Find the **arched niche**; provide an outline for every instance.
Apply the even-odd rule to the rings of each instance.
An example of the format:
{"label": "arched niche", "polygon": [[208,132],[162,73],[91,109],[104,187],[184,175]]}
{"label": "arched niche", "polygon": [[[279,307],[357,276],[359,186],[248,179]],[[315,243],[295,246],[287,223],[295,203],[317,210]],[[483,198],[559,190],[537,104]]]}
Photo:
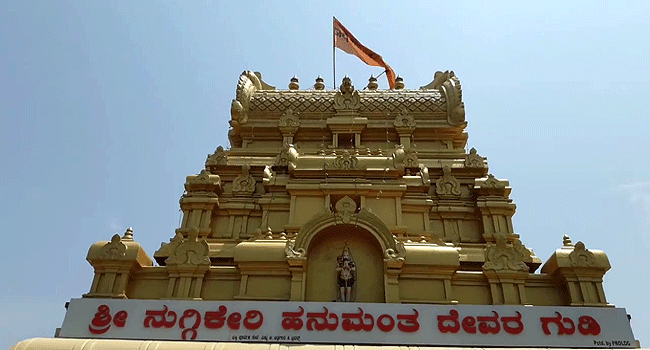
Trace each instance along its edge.
{"label": "arched niche", "polygon": [[362,208],[359,212],[351,215],[348,220],[342,219],[340,215],[327,211],[315,215],[301,227],[296,236],[294,249],[297,251],[301,249],[308,254],[311,240],[318,234],[329,227],[336,226],[342,224],[349,224],[363,229],[372,235],[379,244],[382,252],[384,253],[388,251],[391,254],[399,253],[402,248],[397,246],[395,239],[390,230],[382,220],[368,209]]}
{"label": "arched niche", "polygon": [[362,302],[381,303],[385,302],[384,281],[384,272],[383,247],[373,234],[361,227],[350,224],[340,224],[327,227],[311,237],[307,252],[305,295],[305,301],[331,302],[336,300],[339,292],[337,281],[337,258],[342,252],[346,244],[356,264],[356,278],[354,290],[355,302]]}

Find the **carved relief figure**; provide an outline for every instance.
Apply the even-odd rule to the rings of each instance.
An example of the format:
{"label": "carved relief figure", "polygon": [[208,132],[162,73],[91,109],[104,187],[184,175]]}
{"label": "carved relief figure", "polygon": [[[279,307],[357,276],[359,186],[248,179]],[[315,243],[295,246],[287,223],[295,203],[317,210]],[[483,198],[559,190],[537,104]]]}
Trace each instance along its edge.
{"label": "carved relief figure", "polygon": [[337,266],[336,270],[338,274],[337,281],[339,289],[339,294],[338,301],[346,302],[350,302],[354,301],[354,288],[356,280],[356,265],[350,253],[348,246],[346,244],[341,254],[337,258]]}

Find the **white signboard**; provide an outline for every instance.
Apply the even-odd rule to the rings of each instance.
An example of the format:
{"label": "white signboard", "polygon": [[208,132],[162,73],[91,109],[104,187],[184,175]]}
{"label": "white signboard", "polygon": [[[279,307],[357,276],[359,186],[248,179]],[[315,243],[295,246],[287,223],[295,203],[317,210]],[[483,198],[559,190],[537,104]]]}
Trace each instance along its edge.
{"label": "white signboard", "polygon": [[70,302],[59,337],[82,338],[104,338],[166,340],[182,340],[293,343],[383,344],[450,346],[468,346],[632,348],[636,345],[625,310],[620,308],[546,307],[481,305],[386,304],[356,303],[221,301],[139,300],[104,299],[74,299]]}

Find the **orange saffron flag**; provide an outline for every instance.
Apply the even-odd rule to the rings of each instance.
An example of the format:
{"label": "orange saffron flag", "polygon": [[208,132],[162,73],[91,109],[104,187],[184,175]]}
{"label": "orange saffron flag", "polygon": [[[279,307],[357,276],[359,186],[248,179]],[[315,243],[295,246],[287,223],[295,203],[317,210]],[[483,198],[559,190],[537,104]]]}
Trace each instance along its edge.
{"label": "orange saffron flag", "polygon": [[372,66],[379,66],[385,68],[386,75],[390,88],[393,89],[395,84],[395,79],[396,77],[394,72],[390,66],[384,62],[382,57],[359,42],[335,17],[334,20],[334,46],[349,54],[357,56],[359,58],[365,63]]}

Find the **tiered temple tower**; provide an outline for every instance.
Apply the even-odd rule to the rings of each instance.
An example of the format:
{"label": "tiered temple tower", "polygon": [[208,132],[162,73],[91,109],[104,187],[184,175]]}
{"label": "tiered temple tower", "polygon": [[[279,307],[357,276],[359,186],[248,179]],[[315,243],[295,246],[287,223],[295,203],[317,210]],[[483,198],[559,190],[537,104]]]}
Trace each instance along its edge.
{"label": "tiered temple tower", "polygon": [[516,206],[510,198],[509,182],[489,174],[487,161],[473,148],[466,152],[467,139],[465,114],[460,81],[452,71],[438,72],[431,83],[416,90],[406,90],[400,77],[394,90],[378,90],[375,78],[359,91],[346,76],[337,90],[325,90],[320,76],[311,88],[299,91],[298,79],[292,79],[288,90],[279,90],[263,82],[260,74],[247,71],[240,76],[231,109],[230,150],[219,146],[198,175],[188,175],[180,205],[184,216],[175,236],[152,255],[159,265],[155,266],[129,234],[109,242],[98,242],[87,255],[97,273],[90,292],[85,297],[153,299],[331,301],[337,298],[335,258],[347,244],[357,263],[355,301],[379,303],[511,304],[607,306],[601,279],[610,266],[603,252],[586,250],[581,243],[573,245],[569,238],[537,274],[541,260],[522,243],[511,222]]}
{"label": "tiered temple tower", "polygon": [[[135,339],[190,339],[271,341],[267,333],[236,333],[257,328],[269,321],[274,340],[299,340],[297,312],[277,312],[277,307],[292,310],[314,309],[305,317],[326,317],[328,310],[342,310],[341,318],[353,317],[351,311],[373,308],[378,316],[375,329],[372,315],[366,332],[374,330],[370,338],[345,338],[353,325],[343,323],[343,332],[321,338],[313,333],[302,333],[303,342],[372,343],[461,345],[520,346],[634,347],[631,331],[623,310],[607,303],[601,280],[610,267],[607,256],[565,236],[559,248],[544,264],[522,241],[511,224],[515,209],[508,181],[489,174],[487,160],[473,148],[467,151],[466,119],[460,81],[453,71],[437,72],[432,82],[418,89],[408,90],[399,76],[394,90],[379,90],[376,79],[371,77],[366,87],[358,90],[346,76],[337,90],[325,90],[321,76],[309,89],[300,90],[298,78],[292,78],[287,91],[266,84],[258,72],[242,72],[231,108],[230,149],[218,146],[197,175],[188,175],[180,205],[183,212],[182,227],[150,257],[134,239],[133,230],[93,245],[86,256],[96,273],[89,292],[71,303],[79,306],[67,315],[61,335],[72,337],[108,337]],[[112,348],[200,348],[186,343],[119,341],[91,340]],[[43,339],[24,341],[16,349],[72,348],[81,344],[79,339]],[[255,310],[228,315],[229,334],[213,333],[226,326],[224,312],[243,305]],[[386,333],[396,324],[390,313],[400,311],[397,336]],[[620,343],[607,344],[597,336],[620,335]],[[462,317],[462,331],[458,311],[496,316]],[[438,304],[440,309],[417,309],[416,304]],[[332,312],[327,320],[338,322],[328,330],[337,331],[339,317]],[[334,302],[357,302],[350,311]],[[474,334],[496,334],[502,332],[505,336],[477,338]],[[444,336],[451,333],[466,334],[448,342]],[[201,314],[200,308],[216,309]],[[484,322],[477,329],[473,321]]]}

